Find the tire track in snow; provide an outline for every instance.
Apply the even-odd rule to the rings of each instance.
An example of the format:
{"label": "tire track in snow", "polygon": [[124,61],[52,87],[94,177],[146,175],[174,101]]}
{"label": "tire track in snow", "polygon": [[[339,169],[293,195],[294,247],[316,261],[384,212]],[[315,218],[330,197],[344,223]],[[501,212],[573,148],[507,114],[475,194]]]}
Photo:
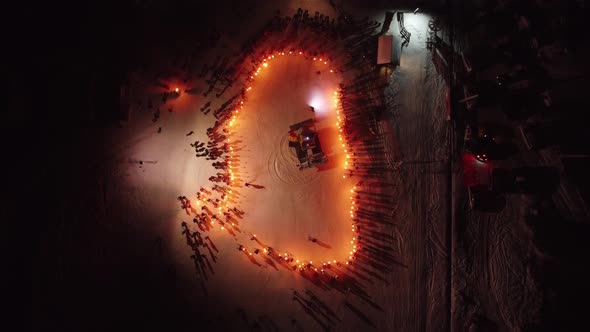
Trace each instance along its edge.
{"label": "tire track in snow", "polygon": [[281,135],[281,137],[275,138],[273,148],[267,159],[267,168],[271,177],[284,183],[295,185],[303,185],[308,184],[318,178],[318,172],[315,172],[311,169],[300,170],[294,165],[298,164],[298,160],[291,152],[287,142],[287,135]]}

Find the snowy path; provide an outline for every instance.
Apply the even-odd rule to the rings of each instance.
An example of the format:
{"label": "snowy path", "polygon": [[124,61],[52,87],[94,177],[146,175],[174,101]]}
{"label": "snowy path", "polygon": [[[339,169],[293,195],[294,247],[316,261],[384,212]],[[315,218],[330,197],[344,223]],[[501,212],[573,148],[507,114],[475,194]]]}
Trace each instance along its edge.
{"label": "snowy path", "polygon": [[[406,14],[405,27],[412,34],[410,44],[403,49],[400,64],[393,73],[388,93],[393,96],[395,108],[391,110],[393,118],[380,124],[384,133],[390,135],[390,163],[398,169],[388,180],[395,184],[396,206],[394,216],[400,232],[395,235],[401,245],[401,253],[408,268],[397,270],[392,280],[392,288],[387,293],[395,303],[390,303],[391,325],[394,330],[415,331],[440,331],[446,328],[448,313],[447,309],[446,278],[447,266],[445,193],[447,189],[446,167],[449,125],[444,108],[444,83],[435,70],[425,46],[427,17],[412,17]],[[400,31],[395,21],[391,28],[395,37]]]}

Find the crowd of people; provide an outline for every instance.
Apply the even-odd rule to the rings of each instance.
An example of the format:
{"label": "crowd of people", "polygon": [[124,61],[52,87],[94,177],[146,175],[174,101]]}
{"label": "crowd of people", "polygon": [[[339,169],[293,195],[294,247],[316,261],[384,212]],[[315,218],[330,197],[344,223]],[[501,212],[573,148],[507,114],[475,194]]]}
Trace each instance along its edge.
{"label": "crowd of people", "polygon": [[197,140],[193,143],[190,144],[191,147],[195,148],[195,152],[197,157],[207,156],[209,153],[208,149],[207,149],[204,147],[205,143]]}
{"label": "crowd of people", "polygon": [[[204,78],[210,88],[205,95],[218,90],[217,98],[229,87],[236,85],[245,72],[241,90],[215,108],[210,100],[199,110],[207,115],[212,109],[216,120],[213,126],[207,129],[208,143],[196,141],[190,145],[195,149],[196,156],[212,160],[212,166],[219,171],[208,179],[213,182],[211,191],[201,188],[197,193],[197,208],[184,196],[179,197],[181,207],[194,216],[193,222],[200,231],[190,231],[189,226],[183,222],[182,226],[188,242],[195,250],[194,259],[202,275],[209,264],[206,256],[198,252],[199,247],[209,248],[211,260],[215,262],[212,243],[204,241],[203,233],[210,231],[216,223],[237,240],[237,233],[242,233],[240,223],[245,213],[236,207],[240,188],[251,187],[264,190],[264,186],[243,181],[241,177],[238,152],[240,147],[234,137],[231,125],[247,99],[247,84],[264,59],[274,52],[282,50],[292,52],[313,47],[313,51],[306,51],[306,58],[328,53],[329,60],[338,63],[347,62],[339,70],[355,69],[356,78],[339,85],[340,105],[345,121],[341,131],[346,139],[351,166],[347,170],[347,175],[367,179],[378,179],[387,167],[383,137],[377,133],[376,121],[383,110],[383,88],[385,83],[376,72],[367,46],[376,35],[375,29],[379,24],[368,19],[355,20],[343,14],[334,19],[317,12],[312,16],[308,11],[300,8],[293,16],[281,17],[278,11],[275,16],[256,37],[248,41],[242,48],[243,52],[236,59],[220,58],[211,66],[204,66],[197,77]],[[316,264],[300,261],[293,255],[265,245],[255,236],[250,238],[259,245],[251,250],[241,244],[237,248],[249,256],[260,255],[290,270],[300,271],[304,275],[316,281],[322,280],[333,285],[353,262],[388,270],[387,260],[391,258],[387,250],[391,239],[379,228],[391,222],[386,203],[391,198],[379,192],[379,181],[368,187],[360,181],[352,198],[356,207],[353,211],[353,240],[356,248],[347,259]],[[335,45],[328,42],[332,36],[337,36],[344,46],[340,49],[343,54],[327,51]],[[308,31],[317,37],[315,46],[308,39],[298,38],[297,31]],[[309,235],[309,240],[316,243],[317,239]],[[252,65],[253,69],[245,70],[248,65]]]}

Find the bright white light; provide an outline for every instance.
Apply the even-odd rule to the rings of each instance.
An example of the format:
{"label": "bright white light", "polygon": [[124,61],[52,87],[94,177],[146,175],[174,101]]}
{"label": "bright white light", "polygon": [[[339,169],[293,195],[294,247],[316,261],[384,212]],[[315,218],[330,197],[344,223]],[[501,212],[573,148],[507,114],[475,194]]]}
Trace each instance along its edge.
{"label": "bright white light", "polygon": [[414,30],[420,31],[422,33],[427,33],[428,29],[428,23],[432,16],[419,12],[416,13],[411,15],[408,13],[404,15],[404,26],[411,32]]}
{"label": "bright white light", "polygon": [[314,107],[314,112],[319,113],[326,112],[328,109],[328,104],[325,96],[323,92],[324,91],[318,90],[320,89],[316,89],[311,92],[311,93],[308,99],[308,105],[312,107]]}

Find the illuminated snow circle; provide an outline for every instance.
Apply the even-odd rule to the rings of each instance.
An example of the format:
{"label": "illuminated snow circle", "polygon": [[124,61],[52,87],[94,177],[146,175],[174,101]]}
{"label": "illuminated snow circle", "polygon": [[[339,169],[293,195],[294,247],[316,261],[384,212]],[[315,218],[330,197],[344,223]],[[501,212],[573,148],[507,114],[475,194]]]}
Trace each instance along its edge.
{"label": "illuminated snow circle", "polygon": [[[197,198],[197,206],[205,206],[216,215],[211,221],[211,225],[224,229],[235,238],[235,234],[232,230],[233,224],[223,220],[225,213],[232,212],[231,209],[240,207],[234,203],[238,199],[236,194],[244,186],[245,180],[241,178],[241,174],[244,170],[244,166],[234,166],[240,163],[239,151],[244,147],[237,143],[232,142],[231,137],[236,137],[238,123],[244,115],[248,97],[256,86],[256,80],[258,76],[269,69],[274,59],[278,57],[291,56],[306,57],[324,66],[327,73],[336,73],[336,70],[330,68],[327,58],[309,55],[302,51],[297,52],[276,52],[261,59],[245,84],[240,98],[234,103],[235,107],[230,110],[229,116],[220,121],[219,132],[225,132],[229,138],[223,142],[229,146],[224,155],[229,165],[226,174],[230,180],[228,189],[224,194],[225,198],[215,207],[205,197]],[[349,250],[332,260],[326,260],[313,263],[313,258],[301,257],[285,248],[280,248],[280,244],[269,244],[259,252],[273,258],[280,264],[285,264],[294,270],[302,270],[311,269],[319,272],[331,264],[347,264],[352,260],[357,248],[357,241],[354,220],[356,209],[353,197],[355,193],[356,187],[342,184],[342,192],[350,196],[349,214],[350,218],[342,221],[343,227],[347,224],[352,226],[351,231]],[[295,165],[298,161],[296,156],[291,152],[287,142],[287,135],[282,135],[274,140],[274,147],[266,163],[270,175],[274,178],[287,184],[307,184],[317,179],[317,172],[301,172]],[[345,119],[340,101],[340,91],[335,90],[330,93],[332,100],[332,107],[336,114],[335,119],[335,132],[338,137],[334,137],[340,151],[347,158],[345,164],[336,166],[342,169],[342,178],[347,179],[348,157],[347,152],[349,148],[345,138],[341,134]],[[240,233],[249,233],[256,234],[255,230],[247,230],[241,227]],[[253,255],[244,247],[242,251],[247,255]],[[244,220],[248,219],[248,211],[244,211]]]}

